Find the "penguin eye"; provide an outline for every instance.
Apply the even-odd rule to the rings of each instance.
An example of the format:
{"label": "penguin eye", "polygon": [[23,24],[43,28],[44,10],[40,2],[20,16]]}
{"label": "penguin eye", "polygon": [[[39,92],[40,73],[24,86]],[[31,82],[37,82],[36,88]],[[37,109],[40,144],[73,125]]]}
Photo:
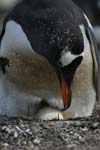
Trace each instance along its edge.
{"label": "penguin eye", "polygon": [[75,55],[77,54],[73,54],[70,52],[65,52],[67,53],[62,52],[61,56],[58,62],[58,65],[62,67],[68,66],[70,64],[76,59],[81,56],[82,56],[83,59],[83,53],[79,54]]}

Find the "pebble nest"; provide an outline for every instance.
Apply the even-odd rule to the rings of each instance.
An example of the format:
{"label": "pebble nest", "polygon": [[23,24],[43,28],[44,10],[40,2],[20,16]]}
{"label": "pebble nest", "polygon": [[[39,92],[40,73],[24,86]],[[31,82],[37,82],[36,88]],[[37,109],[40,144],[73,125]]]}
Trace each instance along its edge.
{"label": "pebble nest", "polygon": [[100,150],[100,114],[99,107],[94,113],[92,117],[81,118],[71,119],[64,121],[55,120],[51,121],[43,121],[37,120],[33,118],[13,118],[1,117],[0,120],[0,150],[67,150]]}

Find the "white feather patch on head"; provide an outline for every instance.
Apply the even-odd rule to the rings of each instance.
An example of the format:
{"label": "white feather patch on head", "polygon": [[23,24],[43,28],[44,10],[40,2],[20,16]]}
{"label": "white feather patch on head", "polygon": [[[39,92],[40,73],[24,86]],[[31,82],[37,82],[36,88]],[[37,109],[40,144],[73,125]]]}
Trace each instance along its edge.
{"label": "white feather patch on head", "polygon": [[84,56],[84,52],[80,53],[82,54],[77,55],[71,54],[70,50],[68,53],[66,50],[63,50],[61,56],[60,60],[61,64],[63,67],[68,65],[73,61],[80,56]]}

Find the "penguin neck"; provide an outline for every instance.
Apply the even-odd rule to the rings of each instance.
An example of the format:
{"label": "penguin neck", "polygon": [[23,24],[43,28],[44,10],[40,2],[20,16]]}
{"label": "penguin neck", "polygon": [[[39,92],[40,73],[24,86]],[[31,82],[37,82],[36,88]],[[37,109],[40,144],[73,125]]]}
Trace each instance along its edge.
{"label": "penguin neck", "polygon": [[76,92],[74,93],[77,93],[79,91],[78,90],[82,92],[83,94],[84,92],[82,91],[87,90],[87,92],[91,90],[92,88],[93,90],[93,60],[92,56],[90,43],[86,35],[84,26],[82,24],[80,27],[83,37],[84,43],[84,54],[82,63],[81,63],[76,72],[73,86],[74,90],[72,91],[78,91]]}
{"label": "penguin neck", "polygon": [[96,98],[96,92],[94,88],[93,79],[93,60],[91,51],[91,47],[87,37],[86,36],[85,32],[83,36],[84,38],[84,55],[82,63],[81,63],[76,72],[74,77],[72,93],[72,101],[71,105],[69,109],[69,111],[75,112],[75,116],[78,117],[87,116],[91,115],[95,104]]}

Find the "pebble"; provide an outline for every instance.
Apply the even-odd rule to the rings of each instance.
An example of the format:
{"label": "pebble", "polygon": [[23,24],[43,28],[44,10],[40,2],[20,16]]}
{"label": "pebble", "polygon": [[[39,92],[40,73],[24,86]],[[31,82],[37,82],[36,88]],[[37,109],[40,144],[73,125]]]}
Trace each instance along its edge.
{"label": "pebble", "polygon": [[66,147],[71,148],[73,148],[77,146],[76,144],[70,144]]}
{"label": "pebble", "polygon": [[39,138],[35,138],[37,139],[34,139],[33,143],[36,145],[39,145],[40,143],[40,142]]}
{"label": "pebble", "polygon": [[17,138],[18,136],[18,132],[14,132],[14,137]]}
{"label": "pebble", "polygon": [[8,143],[4,143],[3,146],[9,146],[9,144]]}
{"label": "pebble", "polygon": [[97,122],[93,124],[93,127],[96,128],[98,127],[99,123]]}
{"label": "pebble", "polygon": [[80,129],[83,131],[87,131],[90,130],[86,127]]}
{"label": "pebble", "polygon": [[84,138],[81,136],[79,136],[79,141],[83,143],[84,141],[85,143],[85,138]]}

